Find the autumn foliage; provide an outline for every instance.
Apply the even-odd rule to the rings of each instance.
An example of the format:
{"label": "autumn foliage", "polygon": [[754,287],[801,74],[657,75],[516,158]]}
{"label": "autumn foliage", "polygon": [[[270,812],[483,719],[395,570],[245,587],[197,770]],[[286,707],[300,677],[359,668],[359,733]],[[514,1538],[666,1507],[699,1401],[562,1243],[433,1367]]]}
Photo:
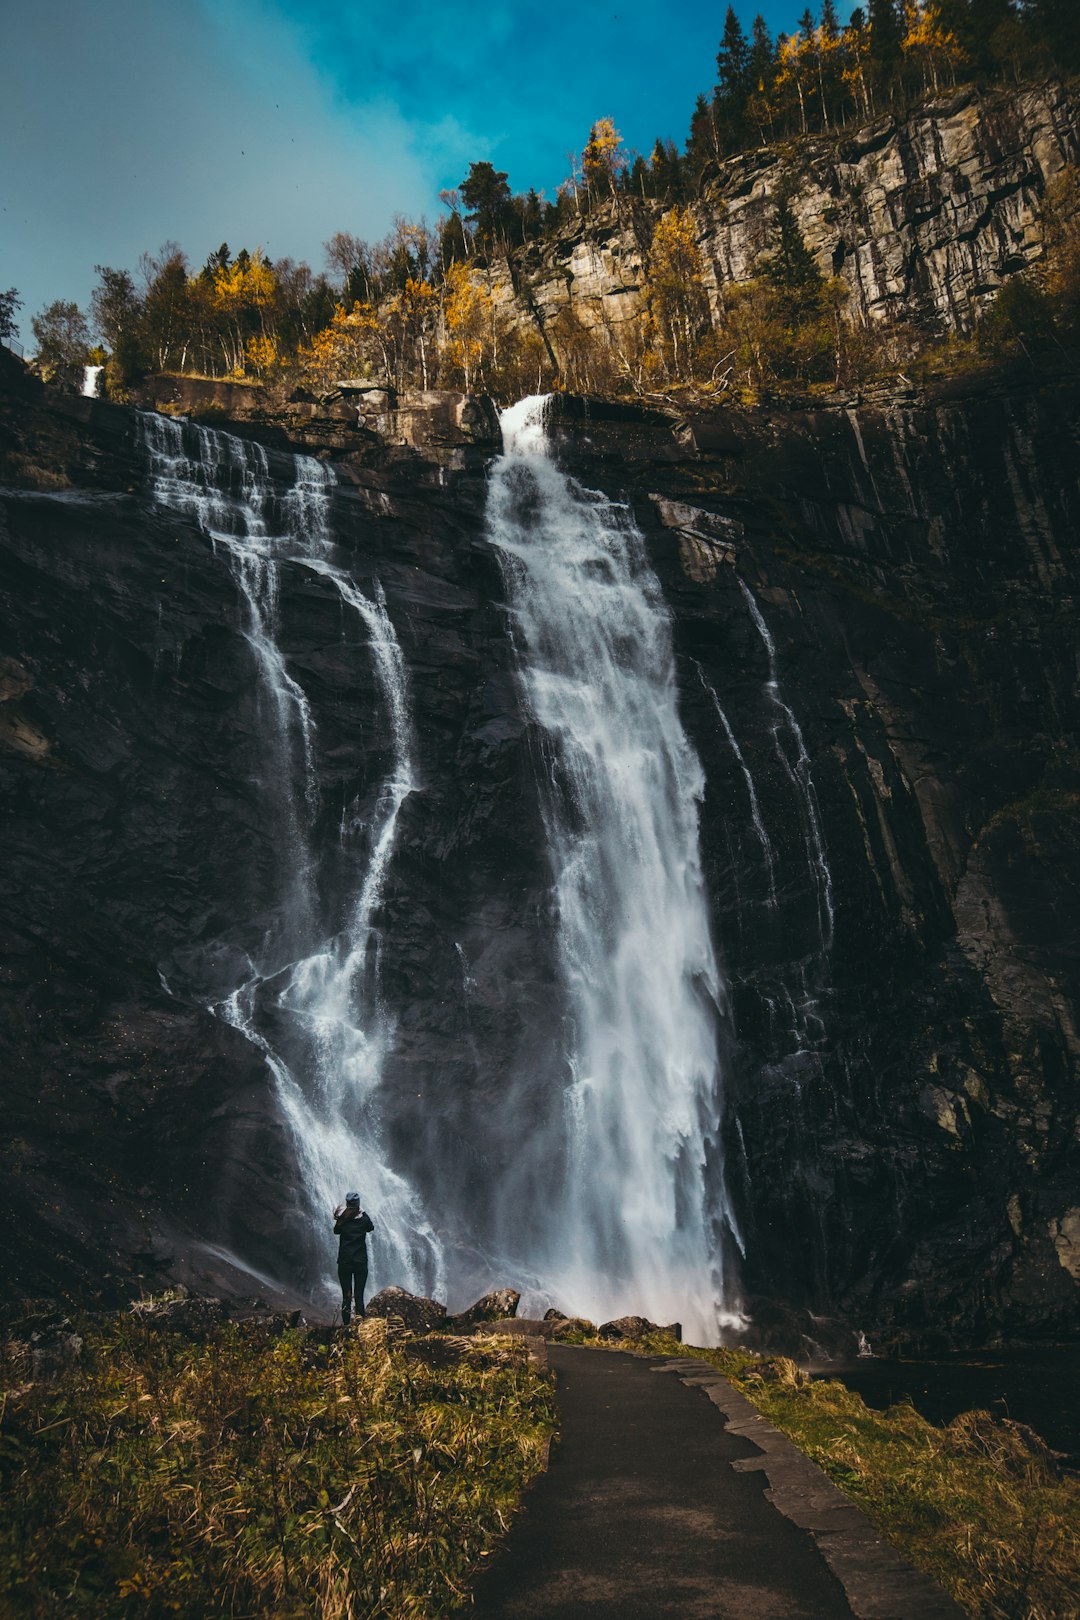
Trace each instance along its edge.
{"label": "autumn foliage", "polygon": [[[801,240],[792,192],[774,197],[770,236],[747,275],[734,284],[703,258],[698,202],[732,156],[762,143],[803,142],[947,91],[962,78],[991,83],[1080,62],[1080,45],[1062,0],[977,0],[870,0],[842,23],[832,0],[774,39],[761,15],[747,32],[729,6],[718,47],[714,88],[698,98],[684,148],[659,137],[647,155],[628,150],[611,115],[597,117],[554,198],[511,191],[507,174],[486,161],[472,163],[457,189],[441,193],[446,211],[435,226],[399,218],[379,243],[339,231],[326,245],[327,270],[223,245],[197,268],[174,242],[141,259],[137,273],[101,265],[88,319],[76,306],[58,302],[33,320],[41,370],[55,382],[77,388],[96,333],[102,344],[107,392],[120,400],[149,372],[181,372],[325,394],[357,377],[390,387],[455,387],[506,398],[555,386],[580,391],[764,388],[844,383],[869,373],[887,357],[918,352],[919,334],[877,333],[874,343],[847,309],[845,284],[816,263]],[[575,231],[606,254],[613,221],[636,254],[624,264],[625,290],[616,298],[580,298],[547,315],[522,296],[535,243]],[[1010,280],[979,341],[1030,348],[1051,327],[1059,335],[1069,297],[1048,274]],[[1048,198],[1047,245],[1065,265],[1070,203]]]}

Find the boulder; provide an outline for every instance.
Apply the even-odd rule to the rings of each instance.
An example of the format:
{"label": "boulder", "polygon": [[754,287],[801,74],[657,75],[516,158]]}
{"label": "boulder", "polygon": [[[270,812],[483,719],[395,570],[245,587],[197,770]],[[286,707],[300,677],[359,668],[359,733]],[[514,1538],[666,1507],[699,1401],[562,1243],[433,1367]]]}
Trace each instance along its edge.
{"label": "boulder", "polygon": [[408,1330],[416,1332],[427,1332],[446,1321],[446,1306],[438,1302],[421,1296],[416,1296],[397,1286],[390,1286],[382,1290],[368,1302],[366,1309],[368,1317],[397,1318]]}
{"label": "boulder", "polygon": [[601,1325],[597,1331],[601,1337],[613,1339],[640,1339],[652,1334],[667,1334],[681,1342],[682,1336],[681,1324],[677,1323],[662,1325],[656,1324],[640,1316],[631,1315],[611,1320]]}
{"label": "boulder", "polygon": [[487,1293],[477,1300],[465,1311],[454,1318],[455,1322],[463,1327],[482,1322],[496,1321],[515,1317],[520,1299],[520,1293],[512,1288],[501,1288]]}

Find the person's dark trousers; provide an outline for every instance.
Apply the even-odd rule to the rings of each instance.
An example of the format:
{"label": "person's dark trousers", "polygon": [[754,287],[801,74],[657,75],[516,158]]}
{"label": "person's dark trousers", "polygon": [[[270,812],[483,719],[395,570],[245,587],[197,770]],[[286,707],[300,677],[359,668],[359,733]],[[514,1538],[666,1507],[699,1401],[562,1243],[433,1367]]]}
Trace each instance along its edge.
{"label": "person's dark trousers", "polygon": [[361,1316],[365,1316],[364,1299],[368,1272],[366,1264],[343,1263],[338,1266],[338,1273],[342,1294],[342,1318],[345,1325],[350,1321],[354,1294],[357,1312]]}

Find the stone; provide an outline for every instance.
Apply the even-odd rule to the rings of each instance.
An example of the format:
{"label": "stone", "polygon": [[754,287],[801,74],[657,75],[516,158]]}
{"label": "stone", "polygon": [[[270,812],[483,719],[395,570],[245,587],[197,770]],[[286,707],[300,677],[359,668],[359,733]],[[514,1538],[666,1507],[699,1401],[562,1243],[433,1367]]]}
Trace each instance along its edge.
{"label": "stone", "polygon": [[446,1307],[440,1303],[422,1296],[416,1296],[396,1286],[390,1286],[382,1290],[367,1303],[366,1312],[369,1317],[390,1319],[397,1318],[410,1332],[426,1332],[444,1322],[446,1318]]}
{"label": "stone", "polygon": [[454,1317],[455,1322],[463,1326],[476,1323],[515,1317],[521,1296],[519,1292],[511,1288],[501,1288],[485,1294],[463,1312]]}
{"label": "stone", "polygon": [[652,1334],[668,1334],[681,1342],[682,1334],[681,1324],[675,1323],[660,1326],[638,1315],[630,1315],[604,1322],[597,1330],[599,1336],[612,1339],[640,1339]]}

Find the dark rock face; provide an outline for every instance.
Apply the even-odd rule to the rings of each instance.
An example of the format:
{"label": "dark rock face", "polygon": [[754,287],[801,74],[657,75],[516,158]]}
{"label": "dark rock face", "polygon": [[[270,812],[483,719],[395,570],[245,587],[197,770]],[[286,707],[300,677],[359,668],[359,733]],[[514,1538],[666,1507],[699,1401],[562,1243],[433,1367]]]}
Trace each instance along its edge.
{"label": "dark rock face", "polygon": [[[586,481],[632,501],[674,616],[682,714],[705,770],[703,853],[731,998],[725,1037],[728,1167],[744,1233],[746,1297],[843,1319],[870,1335],[934,1343],[1075,1330],[1080,1289],[1080,1197],[1076,1121],[1080,762],[1075,634],[1078,392],[1029,388],[974,399],[693,420],[569,400],[556,424],[563,453]],[[150,502],[129,411],[94,401],[59,401],[33,389],[0,411],[8,477],[36,485],[0,497],[0,805],[4,819],[0,1052],[4,1090],[2,1286],[8,1291],[123,1295],[206,1254],[298,1287],[313,1258],[299,1232],[295,1161],[261,1053],[210,1012],[271,919],[280,856],[264,792],[259,682],[234,585],[205,534]],[[483,532],[485,410],[454,398],[417,403],[411,439],[373,454],[341,448],[333,529],[362,589],[379,579],[409,666],[423,790],[407,799],[380,920],[383,994],[398,1023],[384,1084],[393,1104],[389,1153],[426,1196],[454,1252],[460,1304],[491,1284],[481,1238],[505,1204],[524,1118],[507,1116],[505,1076],[526,1096],[561,1085],[547,859],[535,787],[541,752],[515,680],[500,573]],[[370,662],[344,643],[335,593],[300,575],[283,578],[280,643],[317,719],[318,771],[327,834],[344,801],[377,794],[390,744]]]}

